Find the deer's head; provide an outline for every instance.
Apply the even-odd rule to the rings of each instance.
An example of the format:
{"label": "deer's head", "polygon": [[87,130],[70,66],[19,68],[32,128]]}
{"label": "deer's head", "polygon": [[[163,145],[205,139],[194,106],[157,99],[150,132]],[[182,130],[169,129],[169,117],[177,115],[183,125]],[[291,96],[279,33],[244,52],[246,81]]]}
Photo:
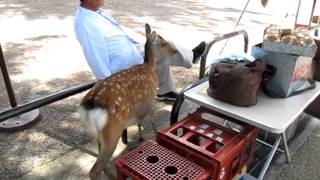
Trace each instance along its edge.
{"label": "deer's head", "polygon": [[147,23],[146,26],[146,31],[147,41],[149,37],[151,44],[152,42],[153,47],[155,50],[156,57],[163,56],[170,56],[176,54],[178,51],[174,45],[170,43],[161,36],[154,31],[151,32],[151,29],[149,25]]}

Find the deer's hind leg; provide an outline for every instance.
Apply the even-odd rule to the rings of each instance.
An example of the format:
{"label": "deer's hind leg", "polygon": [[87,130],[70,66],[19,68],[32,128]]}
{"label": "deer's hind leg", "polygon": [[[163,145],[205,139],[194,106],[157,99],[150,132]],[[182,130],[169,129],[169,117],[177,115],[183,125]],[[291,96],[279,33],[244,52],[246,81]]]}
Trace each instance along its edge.
{"label": "deer's hind leg", "polygon": [[149,120],[151,124],[155,137],[157,136],[157,128],[155,120],[155,105],[152,105],[152,107],[150,111],[150,112],[147,117]]}
{"label": "deer's hind leg", "polygon": [[124,126],[114,123],[110,123],[105,127],[107,128],[104,128],[99,137],[99,141],[100,145],[98,158],[97,159],[89,174],[90,178],[94,180],[100,180],[102,177],[102,172],[106,172],[105,173],[109,178],[110,179],[115,179],[114,175],[113,175],[108,167],[108,162],[110,159],[117,145],[122,133]]}

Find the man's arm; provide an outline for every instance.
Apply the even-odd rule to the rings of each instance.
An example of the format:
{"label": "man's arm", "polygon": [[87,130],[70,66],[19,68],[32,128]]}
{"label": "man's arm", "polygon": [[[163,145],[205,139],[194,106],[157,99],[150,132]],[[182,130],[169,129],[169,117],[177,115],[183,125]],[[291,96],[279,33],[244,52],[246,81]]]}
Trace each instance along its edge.
{"label": "man's arm", "polygon": [[108,53],[108,49],[104,38],[99,32],[90,32],[90,36],[87,32],[89,31],[82,31],[81,36],[79,39],[87,61],[92,71],[96,77],[97,78],[103,78],[107,77],[111,75],[110,65],[110,61]]}

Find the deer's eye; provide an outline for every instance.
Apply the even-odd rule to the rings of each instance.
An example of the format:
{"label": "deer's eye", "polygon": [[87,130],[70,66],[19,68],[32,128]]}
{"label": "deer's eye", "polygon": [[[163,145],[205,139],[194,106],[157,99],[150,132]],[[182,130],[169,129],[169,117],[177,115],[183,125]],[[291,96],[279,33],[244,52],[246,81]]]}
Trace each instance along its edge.
{"label": "deer's eye", "polygon": [[167,46],[169,44],[167,42],[163,42],[161,43],[162,47]]}

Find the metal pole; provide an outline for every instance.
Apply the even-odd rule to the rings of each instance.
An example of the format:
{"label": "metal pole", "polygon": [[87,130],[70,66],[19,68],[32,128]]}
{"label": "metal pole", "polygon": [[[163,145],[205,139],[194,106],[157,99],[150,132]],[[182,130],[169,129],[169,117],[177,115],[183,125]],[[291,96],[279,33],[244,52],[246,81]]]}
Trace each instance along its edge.
{"label": "metal pole", "polygon": [[0,43],[0,63],[1,69],[9,98],[12,108],[6,111],[0,112],[0,131],[13,132],[13,131],[22,130],[28,127],[39,120],[41,116],[38,108],[43,106],[60,100],[76,94],[89,89],[97,82],[92,80],[92,82],[67,89],[39,99],[29,103],[23,104],[25,105],[18,106],[16,101],[11,83],[8,72],[6,66],[2,49]]}
{"label": "metal pole", "polygon": [[310,27],[311,23],[312,23],[312,19],[316,5],[317,1],[315,0],[313,0],[313,3],[312,8],[310,14],[311,12],[310,18],[308,24],[298,24],[298,22],[299,14],[303,11],[303,12],[307,11],[304,9],[304,10],[299,9],[301,8],[301,4],[305,3],[301,1],[303,1],[304,0],[299,0],[298,7],[295,19],[295,28],[302,27]]}
{"label": "metal pole", "polygon": [[[245,13],[250,2],[250,0],[248,0],[243,10],[240,15],[240,16],[237,21],[235,25],[234,26],[233,30],[231,31],[235,31],[235,30],[239,24],[244,14]],[[225,48],[229,41],[229,40],[228,38],[224,45],[219,54],[220,55],[222,54]],[[263,4],[266,3],[261,1],[262,5]]]}
{"label": "metal pole", "polygon": [[0,62],[1,70],[5,84],[7,91],[10,103],[11,106],[13,107],[17,107],[17,103],[13,90],[9,75],[7,69],[4,58],[3,52],[1,47],[1,43],[0,46]]}
{"label": "metal pole", "polygon": [[[256,140],[257,142],[262,144],[263,145],[267,146],[271,148],[273,148],[273,145],[269,144],[266,142],[257,138]],[[282,153],[285,154],[285,151],[279,148],[277,148],[277,151]]]}
{"label": "metal pole", "polygon": [[205,53],[202,57],[200,63],[199,79],[200,79],[204,78],[205,74],[206,66],[207,55],[208,56],[210,50],[214,44],[220,41],[234,37],[242,34],[244,37],[244,52],[247,53],[248,49],[248,44],[249,40],[248,37],[248,33],[244,30],[238,30],[240,31],[236,31],[226,34],[224,34],[220,36],[215,37],[208,45],[207,51]]}
{"label": "metal pole", "polygon": [[208,78],[205,78],[198,80],[195,82],[189,85],[188,85],[182,89],[176,100],[173,105],[171,112],[170,121],[170,125],[172,125],[178,121],[179,112],[183,102],[184,102],[184,92],[185,92],[194,87],[199,85],[208,80]]}
{"label": "metal pole", "polygon": [[284,142],[285,151],[287,159],[287,162],[290,163],[291,161],[289,149],[288,147],[287,140],[285,132],[282,133],[283,144]]}
{"label": "metal pole", "polygon": [[92,88],[96,82],[97,81],[92,81],[92,82],[82,85],[77,86],[64,90],[61,91],[45,97],[34,101],[11,109],[7,111],[3,112],[0,113],[0,122],[2,122],[8,119],[16,116],[30,111],[41,107],[48,104],[61,100],[68,97]]}
{"label": "metal pole", "polygon": [[270,153],[269,151],[268,157],[266,161],[262,170],[259,175],[258,180],[263,180],[263,178],[268,169],[269,166],[275,154],[281,140],[281,136],[280,134],[273,145],[273,147],[271,151]]}

